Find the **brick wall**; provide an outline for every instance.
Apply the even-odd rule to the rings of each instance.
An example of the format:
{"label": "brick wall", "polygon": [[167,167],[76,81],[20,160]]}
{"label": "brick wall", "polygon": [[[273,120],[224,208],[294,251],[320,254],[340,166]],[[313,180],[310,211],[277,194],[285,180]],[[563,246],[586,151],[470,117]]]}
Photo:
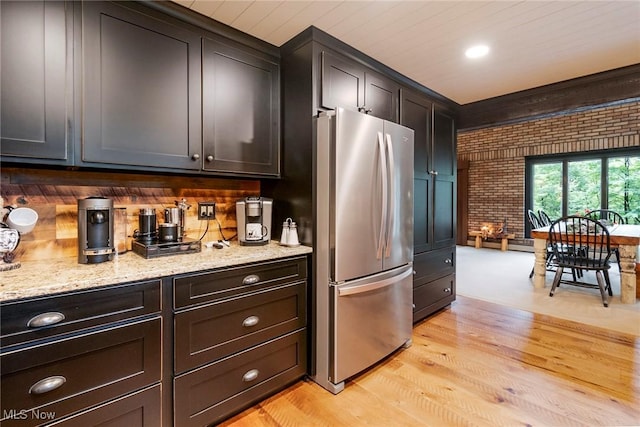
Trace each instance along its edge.
{"label": "brick wall", "polygon": [[640,146],[640,101],[611,105],[497,126],[458,132],[458,160],[469,160],[468,230],[479,230],[484,222],[499,223],[507,219],[509,233],[515,233],[517,242],[528,244],[524,239],[525,217],[524,205],[525,175],[525,157],[534,156]]}

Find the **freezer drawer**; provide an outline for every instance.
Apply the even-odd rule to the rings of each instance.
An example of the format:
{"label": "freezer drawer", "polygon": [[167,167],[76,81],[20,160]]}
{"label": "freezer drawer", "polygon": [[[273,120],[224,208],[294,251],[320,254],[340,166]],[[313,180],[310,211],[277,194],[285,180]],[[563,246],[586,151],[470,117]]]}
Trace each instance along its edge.
{"label": "freezer drawer", "polygon": [[413,268],[410,264],[400,268],[336,286],[332,286],[334,343],[329,380],[333,383],[337,384],[371,366],[402,346],[410,343],[412,331],[412,278]]}

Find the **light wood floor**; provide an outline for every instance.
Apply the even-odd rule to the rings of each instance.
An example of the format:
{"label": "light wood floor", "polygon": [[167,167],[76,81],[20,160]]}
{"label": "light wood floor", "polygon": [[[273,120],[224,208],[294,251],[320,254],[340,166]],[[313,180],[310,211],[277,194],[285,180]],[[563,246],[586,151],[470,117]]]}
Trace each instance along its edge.
{"label": "light wood floor", "polygon": [[640,425],[640,339],[633,336],[459,296],[450,307],[415,326],[412,347],[397,352],[380,364],[348,382],[343,392],[333,395],[310,381],[302,381],[225,422],[224,426],[524,426],[599,426]]}

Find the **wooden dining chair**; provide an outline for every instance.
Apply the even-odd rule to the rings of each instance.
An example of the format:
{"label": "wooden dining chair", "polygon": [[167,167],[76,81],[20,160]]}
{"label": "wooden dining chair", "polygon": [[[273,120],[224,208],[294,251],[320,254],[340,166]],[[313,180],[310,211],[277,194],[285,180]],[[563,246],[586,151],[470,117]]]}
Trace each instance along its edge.
{"label": "wooden dining chair", "polygon": [[[620,224],[626,224],[627,221],[625,219],[622,215],[612,210],[604,209],[600,209],[594,210],[588,212],[585,216],[589,218],[595,219],[600,221],[605,220],[609,225]],[[616,263],[618,264],[619,271],[621,271],[619,251],[617,247],[612,250],[615,256]]]}
{"label": "wooden dining chair", "polygon": [[552,222],[549,216],[546,212],[542,210],[538,210],[538,218],[542,226],[547,226],[551,225]]}
{"label": "wooden dining chair", "polygon": [[[560,283],[588,288],[599,288],[604,306],[608,307],[608,296],[613,296],[608,271],[610,267],[609,260],[612,254],[610,246],[610,234],[606,227],[600,221],[580,216],[567,216],[553,222],[549,230],[549,241],[553,251],[552,263],[556,268],[556,272],[549,296],[553,296]],[[574,271],[595,271],[597,285],[583,280],[577,280],[575,274],[572,280],[565,280],[562,275],[565,268],[570,268]],[[561,248],[573,248],[573,250],[565,250]]]}
{"label": "wooden dining chair", "polygon": [[[530,208],[527,212],[527,217],[532,230],[538,228],[545,226],[540,219]],[[556,270],[551,268],[551,257],[554,255],[551,249],[548,245],[547,250],[545,264],[548,271],[554,271]],[[535,264],[530,273],[529,278],[531,278],[534,276]]]}
{"label": "wooden dining chair", "polygon": [[603,220],[611,224],[626,224],[626,220],[622,215],[615,211],[607,209],[598,209],[596,210],[592,210],[585,214],[585,217],[602,221]]}

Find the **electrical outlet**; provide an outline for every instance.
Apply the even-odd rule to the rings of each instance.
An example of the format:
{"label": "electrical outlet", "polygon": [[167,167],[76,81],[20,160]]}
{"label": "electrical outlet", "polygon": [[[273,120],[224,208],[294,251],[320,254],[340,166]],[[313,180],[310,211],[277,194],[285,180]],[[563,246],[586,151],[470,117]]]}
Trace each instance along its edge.
{"label": "electrical outlet", "polygon": [[215,202],[198,202],[198,220],[204,220],[215,219]]}

